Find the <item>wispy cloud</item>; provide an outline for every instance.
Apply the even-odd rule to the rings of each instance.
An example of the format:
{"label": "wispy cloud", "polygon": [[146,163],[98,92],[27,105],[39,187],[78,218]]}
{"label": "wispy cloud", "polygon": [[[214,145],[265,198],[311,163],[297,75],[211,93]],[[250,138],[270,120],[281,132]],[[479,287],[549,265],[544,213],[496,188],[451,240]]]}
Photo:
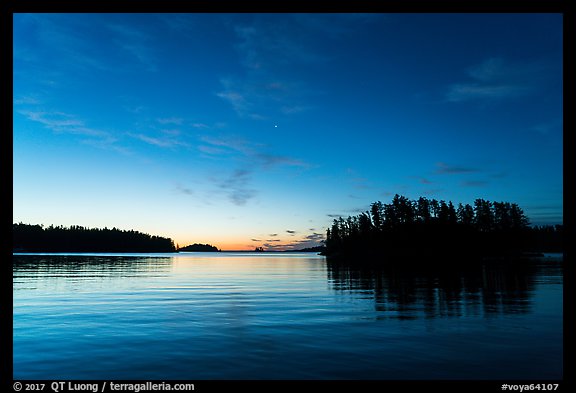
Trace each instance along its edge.
{"label": "wispy cloud", "polygon": [[165,135],[168,135],[174,137],[180,136],[182,135],[182,131],[180,129],[176,128],[172,128],[170,129],[161,129],[160,132]]}
{"label": "wispy cloud", "polygon": [[203,123],[192,123],[191,126],[198,129],[206,129],[210,128],[209,126]]}
{"label": "wispy cloud", "polygon": [[312,234],[308,235],[304,238],[307,240],[318,241],[324,240],[324,235],[320,233],[314,233]]}
{"label": "wispy cloud", "polygon": [[238,39],[236,47],[242,59],[242,64],[250,70],[269,71],[279,65],[283,65],[289,63],[307,63],[324,61],[329,60],[308,44],[309,40],[304,39],[307,32],[295,29],[283,29],[280,25],[293,22],[286,19],[282,20],[278,20],[277,24],[263,23],[256,21],[251,26],[241,25],[237,25],[234,30]]}
{"label": "wispy cloud", "polygon": [[335,42],[347,34],[353,34],[360,28],[369,23],[379,21],[386,17],[382,14],[366,13],[296,13],[276,18],[268,14],[263,18],[253,17],[250,24],[238,24],[234,26],[234,31],[238,39],[237,50],[243,58],[245,67],[258,70],[273,68],[276,65],[322,63],[330,61],[333,57],[326,55],[321,46],[328,40]]}
{"label": "wispy cloud", "polygon": [[529,88],[524,86],[504,85],[485,85],[478,83],[472,83],[468,84],[457,84],[452,86],[446,96],[448,101],[453,102],[459,102],[477,99],[501,99],[521,96],[529,92]]}
{"label": "wispy cloud", "polygon": [[66,128],[74,128],[79,127],[85,125],[82,121],[75,119],[73,115],[68,114],[60,112],[53,112],[31,111],[20,111],[20,113],[26,116],[30,120],[41,123],[50,129],[60,131]]}
{"label": "wispy cloud", "polygon": [[530,203],[526,203],[522,206],[527,215],[530,219],[531,223],[535,225],[554,225],[563,223],[563,205],[562,200],[541,200],[543,199]]}
{"label": "wispy cloud", "polygon": [[287,114],[288,115],[300,113],[306,111],[310,109],[310,106],[294,105],[291,106],[285,105],[280,108],[280,109],[283,114]]}
{"label": "wispy cloud", "polygon": [[302,160],[287,156],[271,153],[266,151],[263,145],[251,142],[241,137],[229,136],[222,136],[218,137],[212,136],[201,136],[200,139],[204,144],[198,147],[202,152],[213,155],[236,154],[247,160],[251,166],[266,170],[276,166],[282,166],[308,168],[310,165]]}
{"label": "wispy cloud", "polygon": [[17,98],[14,98],[13,103],[15,105],[36,105],[41,104],[41,102],[37,96],[33,95],[25,95]]}
{"label": "wispy cloud", "polygon": [[132,133],[128,133],[127,135],[134,138],[144,142],[148,144],[163,148],[171,148],[179,146],[187,146],[187,143],[184,142],[175,138],[173,133],[172,135],[168,134],[160,136],[154,136],[146,135],[141,133],[137,134]]}
{"label": "wispy cloud", "polygon": [[194,32],[194,28],[197,24],[196,18],[199,17],[195,14],[157,14],[159,21],[165,25],[169,29],[180,36],[180,35],[184,35],[190,37],[195,37]]}
{"label": "wispy cloud", "polygon": [[285,244],[278,244],[264,243],[263,246],[266,250],[267,251],[284,251],[288,249],[289,245]]}
{"label": "wispy cloud", "polygon": [[127,156],[134,156],[134,151],[126,147],[119,144],[118,139],[111,136],[107,137],[95,138],[87,138],[80,140],[80,143],[101,149],[111,151]]}
{"label": "wispy cloud", "polygon": [[247,116],[254,115],[251,111],[253,104],[249,102],[245,95],[247,93],[233,90],[227,90],[217,93],[216,95],[229,103],[233,108],[236,113],[241,116]]}
{"label": "wispy cloud", "polygon": [[125,155],[132,154],[130,150],[118,144],[118,138],[111,133],[106,131],[87,126],[84,120],[79,119],[77,116],[71,114],[58,111],[24,110],[17,111],[31,121],[42,124],[46,129],[50,130],[56,134],[64,134],[75,135],[81,138],[78,142],[102,149],[111,150]]}
{"label": "wispy cloud", "polygon": [[259,120],[280,116],[294,116],[311,108],[304,100],[311,94],[318,94],[318,92],[311,92],[301,80],[285,77],[287,68],[295,65],[325,62],[331,60],[322,54],[322,47],[315,46],[319,35],[327,35],[325,29],[311,28],[317,19],[313,17],[301,19],[288,17],[276,18],[267,14],[265,19],[255,16],[250,23],[237,24],[231,27],[236,38],[235,46],[244,72],[221,79],[222,89],[215,94],[231,105],[233,109],[240,117]]}
{"label": "wispy cloud", "polygon": [[337,39],[348,33],[352,33],[361,26],[369,23],[381,20],[386,17],[384,14],[370,13],[334,13],[326,14],[304,13],[293,14],[294,20],[299,23],[301,28],[307,29],[311,32],[333,38]]}
{"label": "wispy cloud", "polygon": [[281,166],[304,167],[309,167],[309,164],[301,160],[285,156],[266,153],[257,153],[255,156],[260,162],[262,166],[266,169],[270,168],[274,166]]}
{"label": "wispy cloud", "polygon": [[257,120],[264,120],[281,115],[286,116],[294,115],[303,112],[310,107],[300,102],[306,91],[302,84],[294,81],[289,81],[271,77],[268,75],[258,73],[254,74],[252,72],[249,76],[232,78],[233,77],[222,78],[220,82],[222,86],[222,90],[216,93],[217,96],[231,105],[233,109],[239,117]]}
{"label": "wispy cloud", "polygon": [[430,189],[422,190],[422,194],[426,196],[432,196],[437,195],[445,191],[445,189],[443,188],[433,188],[435,189]]}
{"label": "wispy cloud", "polygon": [[345,172],[346,175],[349,180],[352,184],[354,188],[358,190],[363,190],[370,189],[373,187],[372,186],[367,178],[362,176],[355,170],[351,168],[347,168]]}
{"label": "wispy cloud", "polygon": [[461,186],[466,187],[483,187],[488,185],[489,183],[488,181],[474,180],[468,180],[470,181],[465,181],[461,182]]}
{"label": "wispy cloud", "polygon": [[469,80],[464,82],[451,85],[448,90],[445,97],[448,102],[461,102],[475,100],[488,100],[505,99],[523,96],[535,92],[542,81],[543,66],[535,64],[521,63],[509,63],[500,58],[490,58],[468,69]]}
{"label": "wispy cloud", "polygon": [[[205,136],[200,136],[200,140],[206,145],[214,149],[215,154],[225,152],[229,153],[232,152],[240,153],[246,156],[252,156],[257,153],[255,153],[255,147],[249,142],[243,138],[234,136]],[[204,152],[208,152],[207,150]]]}
{"label": "wispy cloud", "polygon": [[553,121],[539,123],[531,127],[530,130],[537,133],[541,135],[547,135],[554,134],[557,132],[561,132],[562,128],[562,121],[560,120],[551,120]]}
{"label": "wispy cloud", "polygon": [[295,240],[286,244],[279,245],[281,249],[288,250],[294,250],[306,248],[313,247],[321,245],[325,238],[323,234],[317,233],[312,233]]}
{"label": "wispy cloud", "polygon": [[439,162],[436,164],[437,168],[435,172],[437,174],[461,174],[478,172],[478,169],[470,167],[469,167],[450,165],[443,162]]}
{"label": "wispy cloud", "polygon": [[111,70],[111,66],[102,59],[107,57],[86,48],[93,48],[86,43],[90,40],[89,34],[83,29],[78,28],[82,22],[82,18],[67,18],[61,14],[43,14],[18,14],[18,22],[28,27],[30,36],[26,42],[19,42],[18,49],[14,53],[15,57],[30,65],[35,64],[35,72],[42,78],[46,77],[59,79],[66,77],[68,83],[77,71]]}
{"label": "wispy cloud", "polygon": [[236,47],[238,51],[243,57],[243,63],[247,68],[258,69],[262,67],[262,65],[258,60],[258,32],[255,27],[247,26],[236,26],[234,30],[236,35],[240,40]]}
{"label": "wispy cloud", "polygon": [[43,124],[47,128],[58,133],[64,133],[88,136],[93,137],[98,137],[107,138],[111,136],[108,132],[91,128],[86,126],[84,121],[79,119],[73,115],[61,112],[49,112],[41,111],[23,110],[18,112],[28,118],[26,119]]}
{"label": "wispy cloud", "polygon": [[225,154],[227,152],[223,149],[219,148],[209,145],[198,145],[197,148],[200,152],[205,154],[208,158],[212,158],[217,156],[219,157]]}
{"label": "wispy cloud", "polygon": [[257,195],[257,191],[250,187],[250,183],[251,171],[244,169],[237,169],[224,180],[225,181],[220,182],[219,187],[225,191],[230,201],[237,206],[244,206],[251,199]]}
{"label": "wispy cloud", "polygon": [[341,213],[332,213],[326,214],[327,217],[332,218],[346,218],[347,216],[354,215],[365,212],[366,211],[366,207],[364,206],[362,207],[350,208],[342,210]]}
{"label": "wispy cloud", "polygon": [[491,175],[492,178],[497,179],[502,179],[507,177],[508,175],[508,173],[504,171],[500,171]]}
{"label": "wispy cloud", "polygon": [[293,235],[297,233],[296,231],[292,230],[286,230],[287,233]]}
{"label": "wispy cloud", "polygon": [[157,67],[156,60],[152,54],[151,50],[147,43],[151,38],[145,33],[137,28],[119,24],[110,24],[106,27],[116,36],[112,40],[112,42],[130,56],[135,59],[149,71],[157,71]]}
{"label": "wispy cloud", "polygon": [[266,171],[276,167],[290,167],[309,168],[308,164],[301,160],[286,156],[271,153],[265,150],[265,146],[251,142],[243,138],[234,136],[218,136],[204,135],[199,138],[202,144],[198,145],[198,150],[206,155],[207,158],[218,160],[230,160],[241,167],[223,179],[213,179],[220,189],[225,190],[230,200],[237,206],[243,206],[250,200],[257,195],[257,190],[251,186],[253,172]]}
{"label": "wispy cloud", "polygon": [[[284,251],[297,250],[306,248],[315,247],[321,245],[325,238],[324,234],[318,233],[312,233],[305,236],[302,236],[289,241],[283,241],[279,239],[267,239],[262,245],[266,250],[271,251]],[[262,240],[258,239],[252,239],[253,241],[262,242]],[[290,236],[295,236],[295,234],[291,234]]]}
{"label": "wispy cloud", "polygon": [[158,123],[165,125],[168,124],[180,125],[182,124],[184,120],[183,118],[175,117],[169,117],[167,118],[160,118],[156,119]]}
{"label": "wispy cloud", "polygon": [[176,189],[177,191],[186,195],[193,195],[196,193],[191,188],[185,187],[180,184],[176,184]]}

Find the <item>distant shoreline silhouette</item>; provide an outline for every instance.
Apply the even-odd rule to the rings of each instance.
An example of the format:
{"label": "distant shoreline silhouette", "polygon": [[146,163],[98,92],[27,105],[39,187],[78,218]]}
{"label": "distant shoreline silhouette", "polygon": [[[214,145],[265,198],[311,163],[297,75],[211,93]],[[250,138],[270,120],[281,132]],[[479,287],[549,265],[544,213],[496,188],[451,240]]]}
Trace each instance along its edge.
{"label": "distant shoreline silhouette", "polygon": [[109,229],[89,228],[81,226],[72,226],[68,227],[52,225],[46,228],[40,225],[34,225],[19,223],[13,225],[13,252],[176,252],[173,239],[159,236],[155,236],[132,230],[122,230],[115,228]]}

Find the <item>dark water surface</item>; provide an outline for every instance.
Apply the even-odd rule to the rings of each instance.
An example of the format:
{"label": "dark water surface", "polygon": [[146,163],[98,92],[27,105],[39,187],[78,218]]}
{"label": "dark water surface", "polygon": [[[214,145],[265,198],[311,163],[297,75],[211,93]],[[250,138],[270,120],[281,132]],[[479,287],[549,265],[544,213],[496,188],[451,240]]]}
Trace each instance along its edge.
{"label": "dark water surface", "polygon": [[103,255],[14,255],[13,281],[14,285],[14,379],[189,379],[368,379],[397,380],[434,379],[541,380],[562,378],[562,277],[561,256],[550,256],[514,265],[490,264],[451,272],[423,271],[408,268],[354,269],[330,262],[316,254],[183,253],[177,254]]}

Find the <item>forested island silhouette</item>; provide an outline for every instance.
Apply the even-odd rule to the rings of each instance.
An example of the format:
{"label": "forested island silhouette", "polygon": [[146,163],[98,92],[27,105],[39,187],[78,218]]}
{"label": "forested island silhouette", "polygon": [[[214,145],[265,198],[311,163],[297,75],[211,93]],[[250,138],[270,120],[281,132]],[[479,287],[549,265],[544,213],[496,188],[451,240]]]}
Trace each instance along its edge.
{"label": "forested island silhouette", "polygon": [[204,244],[194,243],[194,244],[183,247],[177,249],[178,252],[220,252],[221,250],[216,247],[209,244]]}
{"label": "forested island silhouette", "polygon": [[380,258],[368,260],[379,261],[384,258],[441,256],[445,259],[451,256],[460,258],[465,256],[482,257],[519,256],[544,252],[561,252],[563,229],[561,225],[552,226],[530,227],[530,221],[518,204],[507,202],[493,202],[479,198],[474,201],[474,205],[459,203],[456,208],[452,202],[421,197],[415,200],[396,194],[388,205],[379,201],[371,204],[370,209],[355,216],[334,219],[332,226],[327,230],[324,255],[332,257],[345,257],[361,255]]}
{"label": "forested island silhouette", "polygon": [[175,252],[176,248],[172,239],[164,237],[151,235],[133,230],[122,230],[115,228],[89,228],[77,225],[68,227],[51,225],[47,227],[40,225],[35,225],[19,223],[13,223],[13,251],[22,252],[133,252],[138,253],[161,252]]}

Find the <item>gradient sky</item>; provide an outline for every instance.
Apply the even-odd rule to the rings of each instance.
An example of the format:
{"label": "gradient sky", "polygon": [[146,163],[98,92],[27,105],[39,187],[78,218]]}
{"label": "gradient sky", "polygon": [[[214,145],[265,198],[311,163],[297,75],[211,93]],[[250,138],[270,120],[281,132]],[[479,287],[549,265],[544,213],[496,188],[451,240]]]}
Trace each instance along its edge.
{"label": "gradient sky", "polygon": [[475,198],[519,203],[534,224],[562,224],[562,16],[558,14],[15,14],[13,48],[13,221],[33,224],[120,228],[170,237],[181,246],[197,242],[213,244],[223,249],[296,248],[318,244],[334,217],[358,214],[376,200],[388,203],[396,193],[415,199],[420,196],[472,204]]}

